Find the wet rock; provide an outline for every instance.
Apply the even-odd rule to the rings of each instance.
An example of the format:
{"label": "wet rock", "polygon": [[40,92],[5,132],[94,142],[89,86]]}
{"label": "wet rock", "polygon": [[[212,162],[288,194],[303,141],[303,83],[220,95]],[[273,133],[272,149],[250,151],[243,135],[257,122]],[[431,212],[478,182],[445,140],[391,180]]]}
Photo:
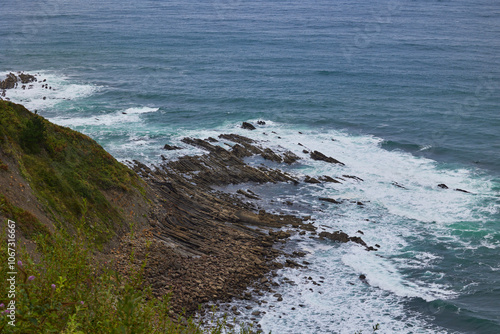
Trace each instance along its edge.
{"label": "wet rock", "polygon": [[182,148],[180,147],[167,144],[165,144],[163,148],[166,150],[178,150]]}
{"label": "wet rock", "polygon": [[237,143],[242,144],[242,145],[255,143],[255,141],[250,138],[243,136],[235,134],[222,134],[218,136],[220,137],[219,138],[232,141],[233,142]]}
{"label": "wet rock", "polygon": [[311,159],[315,160],[324,161],[330,163],[339,164],[345,166],[345,164],[331,157],[329,157],[318,151],[313,151],[310,155]]}
{"label": "wet rock", "polygon": [[253,155],[250,151],[241,145],[239,144],[235,144],[232,148],[231,152],[236,156],[239,158],[249,157]]}
{"label": "wet rock", "polygon": [[306,253],[301,251],[294,251],[292,254],[293,257],[302,257],[306,256]]}
{"label": "wet rock", "polygon": [[283,162],[288,163],[286,164],[291,164],[295,162],[300,159],[299,157],[292,152],[288,151],[283,154]]}
{"label": "wet rock", "polygon": [[254,194],[252,194],[242,189],[239,189],[237,192],[237,193],[242,195],[250,199],[258,199],[256,200],[260,199],[259,197]]}
{"label": "wet rock", "polygon": [[193,146],[204,149],[211,152],[215,152],[218,148],[222,150],[223,150],[220,146],[215,146],[204,140],[196,138],[191,138],[187,137],[180,140],[183,142],[192,146]]}
{"label": "wet rock", "polygon": [[260,125],[264,125],[267,123],[264,121],[260,120],[256,122],[258,123],[256,124]]}
{"label": "wet rock", "polygon": [[407,189],[407,188],[403,186],[396,182],[392,182],[392,186],[393,185],[399,188],[406,189]]}
{"label": "wet rock", "polygon": [[271,236],[278,240],[282,239],[286,239],[290,237],[291,235],[291,233],[283,231],[276,232],[270,231],[269,234]]}
{"label": "wet rock", "polygon": [[342,202],[331,198],[327,198],[319,197],[321,198],[317,198],[321,201],[329,202],[332,203],[337,204],[341,204]]}
{"label": "wet rock", "polygon": [[438,184],[438,187],[442,189],[448,189],[448,186],[445,184]]}
{"label": "wet rock", "polygon": [[270,149],[269,148],[265,148],[261,154],[261,155],[264,159],[279,163],[280,163],[284,160],[280,156]]}
{"label": "wet rock", "polygon": [[244,129],[250,130],[254,130],[256,129],[255,126],[247,122],[243,122],[241,127]]}
{"label": "wet rock", "polygon": [[364,181],[363,179],[356,176],[348,175],[342,175],[343,177],[353,179],[359,181]]}
{"label": "wet rock", "polygon": [[365,242],[359,237],[349,237],[349,235],[345,233],[340,231],[336,231],[332,233],[324,231],[318,234],[320,240],[322,240],[327,239],[332,241],[337,242],[345,243],[350,241],[356,243],[360,244],[366,247],[367,246]]}
{"label": "wet rock", "polygon": [[298,227],[303,230],[312,232],[316,231],[317,227],[312,223],[308,223],[306,224],[302,224]]}
{"label": "wet rock", "polygon": [[457,191],[465,193],[469,193],[471,192],[461,189],[458,188],[454,190]]}
{"label": "wet rock", "polygon": [[312,184],[317,184],[321,183],[318,179],[308,176],[306,176],[304,180],[304,182]]}
{"label": "wet rock", "polygon": [[1,81],[0,82],[0,89],[10,89],[15,88],[18,81],[18,79],[16,75],[12,73],[8,73],[10,74],[7,74],[7,78],[5,80]]}
{"label": "wet rock", "polygon": [[324,182],[337,183],[341,183],[341,182],[329,176],[325,176],[327,175],[320,177],[319,180]]}
{"label": "wet rock", "polygon": [[304,266],[299,264],[296,262],[292,260],[288,259],[287,258],[285,265],[285,267],[296,268],[303,268]]}
{"label": "wet rock", "polygon": [[21,73],[20,75],[19,73],[19,78],[21,82],[21,83],[25,84],[37,81],[36,77],[32,75],[23,73]]}

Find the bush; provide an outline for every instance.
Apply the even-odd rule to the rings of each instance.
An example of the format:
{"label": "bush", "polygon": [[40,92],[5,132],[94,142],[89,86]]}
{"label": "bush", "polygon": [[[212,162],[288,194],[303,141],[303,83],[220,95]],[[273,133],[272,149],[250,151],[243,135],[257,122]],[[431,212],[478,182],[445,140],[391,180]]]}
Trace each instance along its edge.
{"label": "bush", "polygon": [[[215,320],[210,329],[203,329],[199,323],[190,318],[186,319],[181,316],[171,316],[168,295],[161,299],[154,297],[150,287],[143,284],[143,272],[146,262],[135,272],[130,272],[126,277],[113,270],[111,263],[96,264],[90,246],[81,233],[72,237],[61,232],[56,232],[51,235],[40,235],[36,238],[37,250],[42,255],[39,263],[23,249],[18,249],[18,258],[16,283],[17,287],[16,299],[15,327],[8,324],[9,320],[6,308],[10,300],[6,300],[7,294],[2,294],[0,301],[0,333],[63,333],[68,334],[93,333],[97,334],[150,333],[229,333],[224,320]],[[0,291],[8,291],[7,270],[1,270],[0,275]],[[6,224],[2,223],[1,240],[6,240]],[[0,262],[7,263],[7,252],[3,251],[0,255]]]}
{"label": "bush", "polygon": [[45,125],[41,117],[34,117],[29,119],[25,127],[22,131],[20,137],[20,142],[22,147],[26,153],[39,153],[44,146],[46,141],[45,132]]}

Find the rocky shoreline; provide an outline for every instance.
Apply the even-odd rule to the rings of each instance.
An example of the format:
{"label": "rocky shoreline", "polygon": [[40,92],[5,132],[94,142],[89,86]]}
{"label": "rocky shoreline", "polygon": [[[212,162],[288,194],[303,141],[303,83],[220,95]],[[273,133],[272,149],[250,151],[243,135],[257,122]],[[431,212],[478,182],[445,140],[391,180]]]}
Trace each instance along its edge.
{"label": "rocky shoreline", "polygon": [[[143,270],[146,284],[150,285],[157,297],[171,295],[172,313],[193,315],[201,305],[207,306],[209,302],[225,302],[235,299],[247,300],[257,298],[264,293],[274,293],[276,270],[285,267],[300,268],[308,265],[299,259],[306,254],[298,252],[286,253],[278,247],[294,234],[308,235],[317,240],[330,240],[334,242],[357,242],[372,251],[376,248],[367,246],[361,238],[349,236],[341,231],[323,231],[318,234],[317,229],[310,216],[301,217],[263,210],[258,204],[259,196],[248,188],[248,184],[257,185],[272,184],[295,187],[301,184],[340,183],[346,176],[335,178],[327,175],[317,178],[306,176],[301,179],[283,171],[284,167],[298,163],[301,157],[289,151],[276,151],[251,138],[252,132],[265,123],[261,121],[254,124],[245,122],[240,126],[247,131],[249,136],[234,134],[222,134],[215,138],[184,138],[181,144],[199,148],[206,153],[198,156],[183,156],[174,160],[165,159],[161,165],[148,167],[138,161],[130,162],[129,166],[145,181],[145,198],[141,199],[115,193],[106,194],[130,220],[135,220],[134,235],[123,235],[111,241],[97,258],[106,263],[113,262],[116,269],[126,275]],[[4,96],[6,90],[19,88],[30,89],[37,82],[50,90],[50,86],[35,76],[21,72],[8,74],[0,83],[0,90]],[[304,146],[303,153],[308,155],[311,159],[344,166],[342,162],[319,151],[307,151]],[[269,164],[252,165],[246,162],[246,158],[261,159]],[[164,151],[179,150],[179,146],[165,144]],[[222,190],[227,186],[240,187],[234,193]],[[320,200],[335,203],[335,199],[321,198]],[[253,285],[253,295],[247,291]],[[238,316],[238,310],[231,311]]]}
{"label": "rocky shoreline", "polygon": [[[133,248],[135,256],[133,265],[137,270],[146,258],[145,276],[153,288],[155,295],[160,296],[170,293],[173,312],[192,314],[198,310],[199,305],[205,305],[209,302],[227,302],[234,299],[255,300],[266,293],[274,293],[276,270],[285,266],[295,268],[305,267],[308,263],[299,259],[306,254],[299,252],[286,253],[277,247],[294,234],[309,234],[311,238],[336,242],[353,242],[363,245],[368,251],[377,249],[368,245],[359,237],[351,237],[341,231],[316,233],[317,228],[310,216],[302,217],[266,212],[253,203],[260,198],[249,189],[245,189],[245,184],[263,184],[268,183],[296,185],[302,183],[341,182],[327,175],[318,179],[307,176],[301,180],[279,169],[260,165],[256,167],[245,163],[244,158],[258,156],[277,165],[295,163],[300,158],[289,151],[277,152],[248,137],[234,134],[221,134],[218,139],[212,138],[203,139],[185,138],[181,142],[206,150],[205,154],[198,156],[185,156],[173,161],[166,161],[160,166],[149,167],[137,161],[131,163],[134,169],[150,186],[154,193],[154,209],[150,216],[151,228],[145,230],[134,239],[127,237],[114,252],[118,267],[123,273],[130,272],[128,255]],[[310,156],[331,163],[342,163],[315,150]],[[242,185],[234,194],[215,189],[230,185]],[[240,314],[235,307],[231,311],[235,316]],[[287,259],[283,262],[276,261],[278,257]],[[251,285],[253,294],[248,292]],[[172,149],[167,144],[165,150]],[[277,296],[278,303],[281,296]]]}

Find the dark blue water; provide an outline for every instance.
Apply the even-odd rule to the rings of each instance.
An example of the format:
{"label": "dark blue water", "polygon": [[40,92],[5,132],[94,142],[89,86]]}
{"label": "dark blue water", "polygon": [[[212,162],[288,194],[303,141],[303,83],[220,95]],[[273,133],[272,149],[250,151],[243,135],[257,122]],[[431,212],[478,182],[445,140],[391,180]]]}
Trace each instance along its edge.
{"label": "dark blue water", "polygon": [[[261,323],[277,333],[296,327],[312,332],[353,332],[366,327],[370,320],[386,324],[384,332],[431,332],[500,333],[500,222],[499,218],[500,136],[500,2],[490,1],[308,1],[250,1],[230,0],[184,1],[97,1],[29,0],[2,3],[0,15],[0,72],[29,71],[47,79],[56,90],[47,91],[37,86],[31,90],[6,92],[8,98],[23,103],[54,121],[89,134],[119,159],[137,158],[147,162],[159,162],[163,144],[177,142],[184,135],[201,136],[236,130],[241,121],[264,119],[269,123],[264,131],[275,131],[288,141],[279,145],[292,149],[299,128],[306,136],[300,142],[337,152],[357,172],[372,178],[373,183],[334,191],[374,201],[370,215],[387,215],[384,232],[374,229],[374,235],[399,229],[398,240],[380,240],[391,246],[384,255],[391,263],[359,263],[356,251],[338,250],[340,254],[312,247],[320,268],[323,256],[357,273],[374,271],[372,285],[387,295],[362,287],[341,298],[356,301],[363,291],[371,302],[366,320],[352,307],[330,306],[331,313],[319,311],[308,296],[312,311],[282,324],[270,315]],[[446,181],[475,192],[477,196],[438,193],[433,187]],[[406,183],[411,191],[392,194],[391,182]],[[325,168],[310,162],[304,173],[321,175]],[[331,276],[339,284],[347,281],[348,271]],[[377,299],[386,301],[390,310],[381,315]],[[325,144],[332,135],[345,140],[336,146]],[[355,316],[341,320],[333,316],[348,310]],[[320,321],[329,313],[336,328]],[[342,222],[324,219],[327,226],[338,226]],[[381,266],[387,269],[386,276],[375,277]],[[315,189],[305,189],[302,196],[316,194]],[[344,214],[361,219],[354,210]],[[340,298],[337,292],[331,290],[330,298]]]}

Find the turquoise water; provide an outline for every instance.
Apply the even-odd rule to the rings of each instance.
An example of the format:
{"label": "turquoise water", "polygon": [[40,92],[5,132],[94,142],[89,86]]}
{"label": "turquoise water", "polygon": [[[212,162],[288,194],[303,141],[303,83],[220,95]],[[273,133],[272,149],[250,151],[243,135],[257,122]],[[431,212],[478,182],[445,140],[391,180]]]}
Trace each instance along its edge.
{"label": "turquoise water", "polygon": [[[247,1],[233,0],[181,1],[95,1],[31,0],[2,4],[0,16],[0,74],[22,70],[37,74],[55,89],[48,90],[36,85],[32,89],[7,91],[7,98],[23,103],[53,121],[89,134],[120,160],[137,159],[150,164],[182,154],[201,152],[191,148],[169,154],[161,149],[165,143],[178,144],[183,136],[207,137],[230,131],[248,135],[237,126],[243,121],[265,120],[267,124],[251,134],[275,147],[293,150],[305,159],[289,170],[296,175],[357,175],[366,181],[329,185],[259,190],[263,197],[274,193],[297,204],[286,209],[297,214],[314,212],[320,225],[354,234],[361,229],[368,244],[381,244],[380,256],[368,255],[352,245],[337,246],[296,237],[294,247],[308,251],[309,272],[281,271],[281,277],[296,277],[297,286],[281,289],[285,300],[258,320],[264,329],[276,333],[353,333],[358,330],[369,331],[372,323],[380,323],[385,333],[500,333],[500,112],[500,3],[489,1],[349,1]],[[308,160],[298,143],[317,149],[346,163],[345,170]],[[361,209],[354,205],[325,206],[317,201],[318,196],[355,199],[368,203]],[[323,276],[322,294],[315,294],[301,276]],[[305,307],[295,312],[289,310],[298,298]],[[358,275],[365,274],[369,285],[358,283]],[[441,182],[451,187],[447,191],[437,188]],[[455,188],[466,189],[474,194],[458,193]],[[392,186],[395,181],[407,189]]]}

